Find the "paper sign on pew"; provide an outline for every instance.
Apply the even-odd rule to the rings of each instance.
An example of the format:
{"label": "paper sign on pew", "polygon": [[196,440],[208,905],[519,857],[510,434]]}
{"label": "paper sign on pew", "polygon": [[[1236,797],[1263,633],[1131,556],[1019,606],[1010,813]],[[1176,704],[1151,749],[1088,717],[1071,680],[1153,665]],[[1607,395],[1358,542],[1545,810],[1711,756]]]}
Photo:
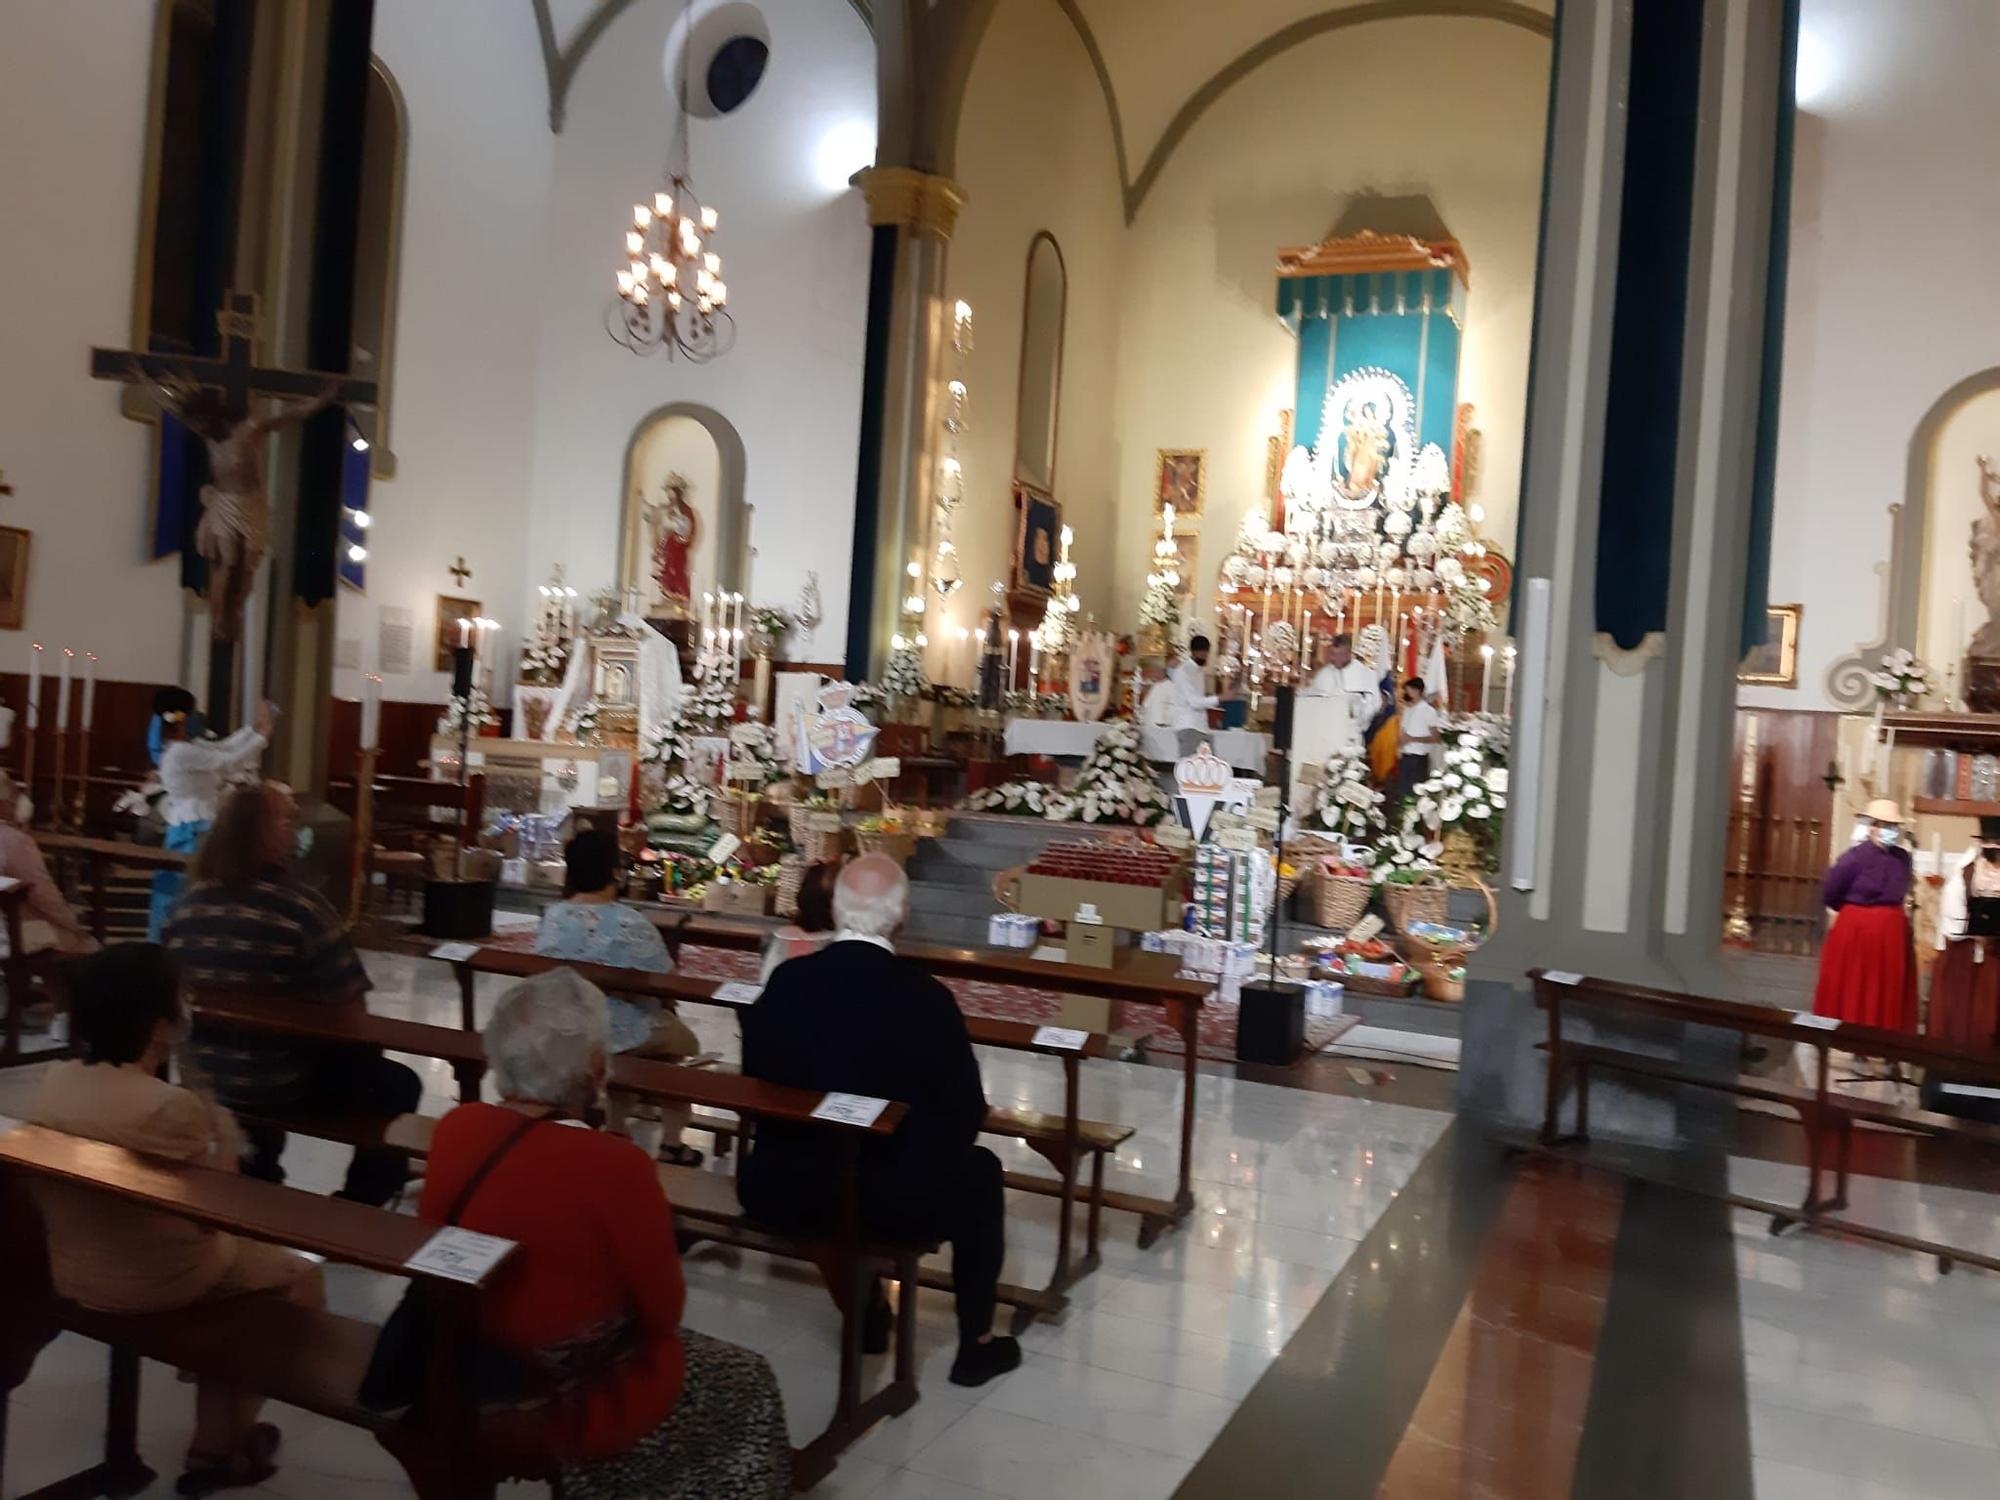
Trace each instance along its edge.
{"label": "paper sign on pew", "polygon": [[1941,1083],[1938,1088],[1942,1094],[1985,1099],[2000,1099],[2000,1088],[1966,1084],[1948,1083]]}
{"label": "paper sign on pew", "polygon": [[1542,977],[1548,983],[1574,987],[1582,983],[1584,976],[1580,973],[1569,971],[1545,971]]}
{"label": "paper sign on pew", "polygon": [[514,1241],[454,1227],[445,1227],[436,1232],[406,1263],[407,1268],[475,1285],[516,1246]]}
{"label": "paper sign on pew", "polygon": [[1793,1024],[1818,1029],[1832,1030],[1842,1025],[1839,1018],[1801,1012],[1792,1016]]}
{"label": "paper sign on pew", "polygon": [[1032,1038],[1033,1046],[1068,1051],[1081,1051],[1088,1041],[1091,1034],[1086,1030],[1071,1029],[1045,1025],[1037,1028]]}
{"label": "paper sign on pew", "polygon": [[434,959],[456,963],[471,959],[479,952],[479,945],[471,942],[448,942],[440,945],[431,950],[429,956]]}
{"label": "paper sign on pew", "polygon": [[726,981],[718,984],[712,996],[715,1000],[728,1004],[751,1004],[758,999],[762,991],[761,985],[743,981]]}
{"label": "paper sign on pew", "polygon": [[865,1128],[874,1124],[886,1108],[889,1101],[883,1099],[829,1091],[812,1112],[811,1118]]}

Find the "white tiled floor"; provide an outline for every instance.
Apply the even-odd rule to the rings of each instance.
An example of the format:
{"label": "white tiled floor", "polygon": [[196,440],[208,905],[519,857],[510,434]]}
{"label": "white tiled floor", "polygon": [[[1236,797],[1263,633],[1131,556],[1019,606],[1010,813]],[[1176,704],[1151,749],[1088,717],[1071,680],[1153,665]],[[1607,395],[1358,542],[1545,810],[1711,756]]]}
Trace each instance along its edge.
{"label": "white tiled floor", "polygon": [[[1023,1369],[974,1393],[945,1382],[955,1334],[947,1298],[928,1293],[919,1312],[922,1399],[912,1411],[871,1431],[814,1493],[832,1500],[947,1500],[1089,1494],[1094,1500],[1169,1497],[1450,1121],[1444,1113],[1250,1083],[1204,1072],[1194,1162],[1198,1210],[1192,1223],[1142,1252],[1129,1215],[1108,1214],[1104,1268],[1078,1286],[1063,1324],[1030,1329]],[[705,1246],[687,1257],[688,1325],[765,1353],[780,1379],[795,1440],[819,1430],[832,1408],[837,1318],[823,1290],[798,1267]],[[65,1336],[46,1353],[14,1403],[5,1491],[14,1493],[88,1464],[99,1436],[104,1364],[99,1348]],[[1170,1196],[1177,1162],[1180,1073],[1107,1062],[1084,1068],[1083,1113],[1137,1128],[1110,1178],[1115,1186]],[[284,1468],[261,1492],[306,1500],[405,1494],[397,1467],[358,1433],[286,1410]],[[378,1010],[456,1025],[457,996],[442,965],[369,953]],[[149,1366],[143,1413],[142,1450],[164,1477],[151,1493],[168,1494],[189,1421],[191,1389]],[[1054,1200],[1010,1193],[1008,1280],[1045,1282],[1053,1257]],[[988,1096],[996,1103],[1060,1107],[1061,1071],[1034,1057],[991,1051],[982,1058]],[[330,1267],[329,1291],[337,1310],[379,1319],[397,1296],[398,1282]],[[344,1151],[295,1140],[285,1162],[295,1185],[326,1191],[337,1184]],[[687,1016],[707,1047],[735,1057],[735,1022],[711,1008],[691,1007]],[[426,1113],[441,1113],[452,1102],[449,1071],[426,1064]],[[30,1072],[0,1075],[0,1114],[33,1083]],[[1018,1143],[995,1143],[1009,1166],[1041,1167]]]}
{"label": "white tiled floor", "polygon": [[[1942,1276],[1932,1259],[1863,1242],[1793,1232],[1774,1240],[1765,1216],[1741,1210],[1734,1216],[1756,1492],[1760,1500],[1985,1500],[2000,1492],[2000,1276],[1967,1267]],[[2000,1245],[2000,1221],[1988,1194],[1857,1176],[1851,1189],[1852,1217],[1991,1253]],[[1734,1189],[1778,1201],[1795,1201],[1803,1193],[1804,1169],[1737,1159],[1730,1170]]]}

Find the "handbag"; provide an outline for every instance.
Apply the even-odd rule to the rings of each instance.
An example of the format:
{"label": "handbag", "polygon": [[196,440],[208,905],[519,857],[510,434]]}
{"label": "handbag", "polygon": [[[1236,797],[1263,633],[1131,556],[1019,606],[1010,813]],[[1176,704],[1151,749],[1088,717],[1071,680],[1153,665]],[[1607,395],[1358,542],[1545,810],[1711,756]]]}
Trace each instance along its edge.
{"label": "handbag", "polygon": [[[379,1412],[393,1412],[413,1406],[421,1395],[424,1374],[430,1366],[435,1335],[436,1310],[433,1300],[437,1289],[426,1283],[413,1281],[379,1332],[356,1397],[363,1407]],[[489,1173],[535,1125],[544,1123],[546,1117],[525,1118],[466,1181],[443,1222],[454,1226]],[[501,1357],[497,1351],[483,1350],[476,1355],[477,1363],[485,1368]]]}

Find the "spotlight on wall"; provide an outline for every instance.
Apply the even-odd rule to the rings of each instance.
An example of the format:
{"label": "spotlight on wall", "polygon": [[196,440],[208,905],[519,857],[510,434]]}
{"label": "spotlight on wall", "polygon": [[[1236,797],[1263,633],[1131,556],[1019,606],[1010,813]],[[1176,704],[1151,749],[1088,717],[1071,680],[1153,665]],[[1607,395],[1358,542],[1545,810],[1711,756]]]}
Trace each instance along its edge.
{"label": "spotlight on wall", "polygon": [[357,452],[369,452],[370,445],[367,439],[361,436],[357,436],[352,439],[352,449]]}
{"label": "spotlight on wall", "polygon": [[358,564],[365,562],[368,554],[366,548],[359,544],[354,544],[349,546],[347,553],[348,560],[353,563]]}
{"label": "spotlight on wall", "polygon": [[827,191],[836,194],[845,190],[854,174],[874,164],[877,142],[876,125],[871,121],[857,119],[841,122],[828,129],[821,138],[815,154],[815,175],[819,185]]}
{"label": "spotlight on wall", "polygon": [[1820,32],[1802,25],[1799,30],[1794,66],[1794,82],[1795,102],[1800,109],[1810,110],[1824,103],[1832,92],[1837,72],[1833,51],[1827,40]]}

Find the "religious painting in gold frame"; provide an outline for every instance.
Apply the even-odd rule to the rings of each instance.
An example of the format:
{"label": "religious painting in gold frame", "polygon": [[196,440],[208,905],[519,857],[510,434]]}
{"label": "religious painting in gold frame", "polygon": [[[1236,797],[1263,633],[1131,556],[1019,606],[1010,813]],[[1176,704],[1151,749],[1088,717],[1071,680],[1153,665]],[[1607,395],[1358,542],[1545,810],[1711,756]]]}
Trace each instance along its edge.
{"label": "religious painting in gold frame", "polygon": [[30,551],[31,533],[23,528],[0,526],[0,630],[19,630],[23,626]]}
{"label": "religious painting in gold frame", "polygon": [[450,596],[438,595],[437,601],[436,633],[433,670],[447,673],[453,669],[453,651],[460,643],[459,621],[469,622],[481,618],[481,601]]}
{"label": "religious painting in gold frame", "polygon": [[1201,517],[1205,496],[1205,449],[1193,450],[1160,449],[1157,456],[1156,483],[1156,506],[1173,505],[1177,524],[1182,520]]}
{"label": "religious painting in gold frame", "polygon": [[1791,688],[1797,687],[1797,656],[1802,604],[1769,605],[1766,610],[1765,640],[1746,653],[1739,664],[1738,683]]}
{"label": "religious painting in gold frame", "polygon": [[1048,597],[1060,551],[1061,507],[1049,493],[1017,481],[1013,487],[1017,524],[1009,594],[1022,600],[1041,601]]}

